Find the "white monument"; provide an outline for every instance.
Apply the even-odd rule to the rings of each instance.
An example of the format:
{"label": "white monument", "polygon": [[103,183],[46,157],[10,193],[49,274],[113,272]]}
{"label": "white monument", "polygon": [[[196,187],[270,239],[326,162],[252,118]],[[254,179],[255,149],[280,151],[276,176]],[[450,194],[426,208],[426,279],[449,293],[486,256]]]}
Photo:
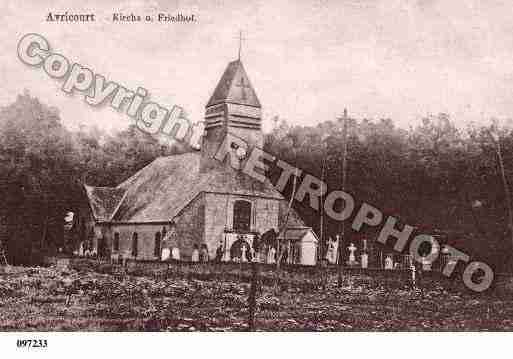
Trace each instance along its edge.
{"label": "white monument", "polygon": [[191,261],[194,262],[199,262],[199,250],[196,248],[195,248],[192,253]]}
{"label": "white monument", "polygon": [[228,247],[226,246],[226,242],[225,245],[223,248],[223,254],[222,261],[225,262],[229,262],[231,258],[230,257],[230,251]]}
{"label": "white monument", "polygon": [[179,248],[175,247],[173,247],[171,251],[171,256],[173,260],[180,260],[180,253]]}
{"label": "white monument", "polygon": [[243,262],[247,262],[247,249],[245,245],[243,243],[241,246],[241,256],[240,261]]}
{"label": "white monument", "polygon": [[168,260],[170,258],[171,252],[169,248],[163,248],[162,251],[161,256],[161,260],[164,261]]}
{"label": "white monument", "polygon": [[389,255],[387,255],[384,262],[385,264],[385,269],[390,270],[392,270],[394,267],[394,265],[392,257]]}
{"label": "white monument", "polygon": [[337,234],[336,237],[335,241],[333,242],[334,248],[333,255],[333,259],[332,259],[334,264],[337,264],[339,259],[338,247],[340,242],[340,235]]}
{"label": "white monument", "polygon": [[326,256],[326,260],[331,264],[335,264],[336,262],[336,254],[335,245],[332,240],[331,238],[329,239],[328,240],[328,246]]}
{"label": "white monument", "polygon": [[357,248],[353,243],[350,243],[350,246],[348,247],[349,253],[350,251],[348,263],[349,265],[353,265],[357,263],[356,261],[355,252]]}
{"label": "white monument", "polygon": [[363,253],[362,255],[361,253],[361,267],[364,268],[368,268],[368,255],[367,253]]}

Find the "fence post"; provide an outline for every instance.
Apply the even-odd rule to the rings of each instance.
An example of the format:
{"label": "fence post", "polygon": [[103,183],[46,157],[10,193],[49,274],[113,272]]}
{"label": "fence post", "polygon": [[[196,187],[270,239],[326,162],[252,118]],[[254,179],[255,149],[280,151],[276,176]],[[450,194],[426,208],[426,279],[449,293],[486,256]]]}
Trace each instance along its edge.
{"label": "fence post", "polygon": [[258,262],[252,262],[251,264],[252,274],[248,302],[249,310],[248,327],[249,331],[255,331],[255,321],[256,303],[256,299],[258,287],[259,266]]}

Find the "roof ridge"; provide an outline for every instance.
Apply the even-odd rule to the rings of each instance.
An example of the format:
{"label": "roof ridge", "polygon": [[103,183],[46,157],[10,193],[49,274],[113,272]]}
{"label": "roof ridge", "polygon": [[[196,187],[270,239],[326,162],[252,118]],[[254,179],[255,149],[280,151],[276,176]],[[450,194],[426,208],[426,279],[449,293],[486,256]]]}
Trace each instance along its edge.
{"label": "roof ridge", "polygon": [[113,214],[117,209],[124,198],[127,192],[125,189],[112,187],[100,187],[90,186],[84,183],[85,193],[89,207],[95,220],[108,220],[112,218]]}
{"label": "roof ridge", "polygon": [[117,185],[116,188],[122,188],[121,186],[127,183],[128,183],[134,179],[144,170],[154,164],[154,162],[160,158],[161,157],[156,157],[156,158],[146,165],[140,169],[132,175],[122,182]]}
{"label": "roof ridge", "polygon": [[92,188],[107,189],[118,189],[116,185],[116,187],[108,186],[97,186],[89,185],[85,183],[82,184],[86,187]]}
{"label": "roof ridge", "polygon": [[128,191],[127,189],[124,189],[120,188],[125,191],[122,197],[119,201],[117,205],[113,211],[109,219],[111,222],[124,201],[127,195]]}

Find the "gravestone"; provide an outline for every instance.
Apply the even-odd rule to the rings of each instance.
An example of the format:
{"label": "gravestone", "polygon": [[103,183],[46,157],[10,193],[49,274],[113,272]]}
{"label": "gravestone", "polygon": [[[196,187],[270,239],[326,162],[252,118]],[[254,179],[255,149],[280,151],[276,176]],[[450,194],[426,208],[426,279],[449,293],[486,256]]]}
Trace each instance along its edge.
{"label": "gravestone", "polygon": [[223,253],[222,261],[225,262],[229,262],[230,260],[230,252],[228,248],[226,247],[225,246]]}
{"label": "gravestone", "polygon": [[247,262],[247,249],[245,245],[241,245],[241,256],[240,261],[243,262]]}
{"label": "gravestone", "polygon": [[329,239],[328,240],[328,249],[326,255],[326,260],[329,262],[327,263],[336,264],[336,249],[335,244],[331,238]]}
{"label": "gravestone", "polygon": [[387,270],[391,270],[395,267],[394,266],[393,260],[390,255],[387,255],[385,259],[385,269]]}
{"label": "gravestone", "polygon": [[199,250],[195,248],[192,253],[191,261],[194,262],[199,262]]}
{"label": "gravestone", "polygon": [[171,252],[169,248],[163,248],[162,250],[161,259],[162,261],[166,261],[170,258],[171,254]]}
{"label": "gravestone", "polygon": [[353,243],[350,243],[350,246],[348,247],[349,253],[350,251],[349,258],[349,259],[347,263],[352,266],[352,265],[356,265],[357,263],[355,255],[355,252],[357,248]]}
{"label": "gravestone", "polygon": [[361,256],[361,267],[364,268],[368,268],[368,255],[367,253],[363,253]]}
{"label": "gravestone", "polygon": [[410,268],[411,272],[411,276],[412,284],[413,287],[416,287],[416,268],[414,264],[411,264]]}
{"label": "gravestone", "polygon": [[171,255],[173,260],[180,260],[180,253],[179,248],[175,247],[173,247],[171,251]]}

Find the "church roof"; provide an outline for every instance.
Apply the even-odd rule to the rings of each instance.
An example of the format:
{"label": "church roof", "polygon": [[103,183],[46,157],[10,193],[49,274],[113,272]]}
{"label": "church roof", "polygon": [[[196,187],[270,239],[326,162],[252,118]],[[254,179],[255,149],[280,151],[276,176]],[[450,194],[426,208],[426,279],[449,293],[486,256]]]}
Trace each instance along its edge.
{"label": "church roof", "polygon": [[312,233],[312,238],[314,242],[318,242],[318,239],[311,227],[302,226],[294,227],[289,225],[289,227],[286,232],[282,234],[282,238],[284,236],[283,235],[288,239],[292,241],[302,241],[308,233]]}
{"label": "church roof", "polygon": [[252,106],[260,108],[261,106],[256,94],[256,93],[251,84],[241,61],[240,60],[236,60],[229,63],[206,107],[226,102]]}
{"label": "church roof", "polygon": [[114,213],[124,196],[126,191],[120,188],[102,187],[96,187],[84,185],[89,202],[91,210],[95,219],[101,221],[109,221]]}
{"label": "church roof", "polygon": [[[112,189],[111,194],[117,193],[117,209],[110,219],[108,215],[103,215],[95,218],[106,221],[137,222],[153,222],[170,221],[190,202],[200,193],[207,192],[225,193],[283,199],[280,193],[276,191],[270,182],[262,183],[241,172],[222,167],[205,172],[199,172],[201,152],[191,152],[178,155],[159,157],[117,187]],[[107,207],[115,210],[116,205],[112,204]],[[93,190],[94,192],[97,188],[86,186]],[[99,192],[105,191],[104,186]]]}

